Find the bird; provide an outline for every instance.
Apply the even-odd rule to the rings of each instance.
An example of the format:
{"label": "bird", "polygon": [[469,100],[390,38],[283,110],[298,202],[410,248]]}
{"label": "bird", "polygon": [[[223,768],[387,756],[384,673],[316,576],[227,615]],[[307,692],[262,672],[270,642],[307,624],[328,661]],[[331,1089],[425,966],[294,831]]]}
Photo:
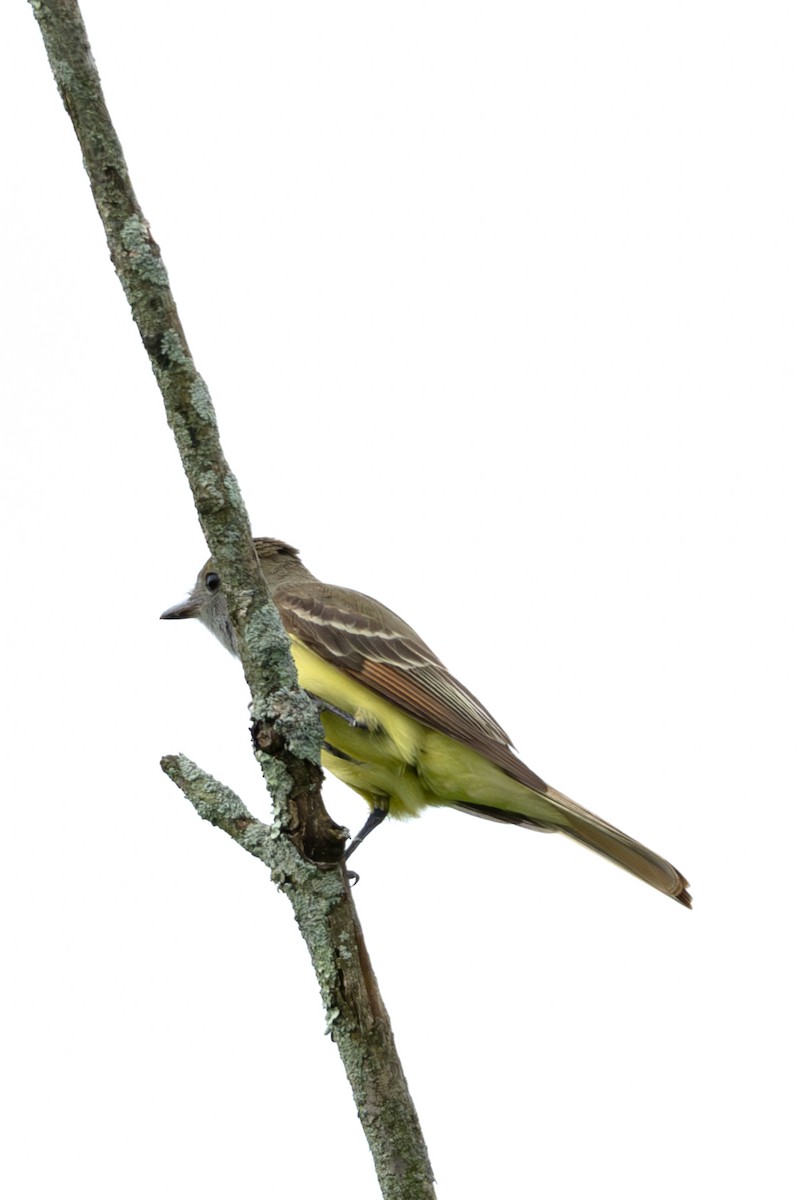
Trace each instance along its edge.
{"label": "bird", "polygon": [[[304,565],[296,548],[276,538],[254,538],[255,549],[271,596],[289,639],[300,686],[318,702],[324,733],[322,766],[366,799],[371,814],[348,848],[346,858],[387,815],[402,818],[416,816],[429,805],[450,807],[481,817],[539,831],[556,831],[589,848],[686,907],[692,908],[687,879],[668,861],[544,782],[515,753],[508,735],[472,693],[454,677],[413,628],[380,602],[360,592],[320,581]],[[236,656],[237,643],[219,575],[210,559],[201,569],[189,597],[161,613],[162,619],[198,618]]]}

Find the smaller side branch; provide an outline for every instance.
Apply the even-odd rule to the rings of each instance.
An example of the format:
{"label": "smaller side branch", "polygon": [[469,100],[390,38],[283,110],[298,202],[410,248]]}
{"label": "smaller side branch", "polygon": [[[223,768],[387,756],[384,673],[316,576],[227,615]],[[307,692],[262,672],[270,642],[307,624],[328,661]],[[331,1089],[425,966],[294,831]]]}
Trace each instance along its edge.
{"label": "smaller side branch", "polygon": [[166,775],[177,785],[193,806],[200,817],[227,833],[233,840],[272,868],[275,856],[270,847],[273,834],[270,826],[260,821],[252,815],[238,796],[228,787],[205,772],[187,756],[181,754],[165,756],[161,759],[161,766]]}

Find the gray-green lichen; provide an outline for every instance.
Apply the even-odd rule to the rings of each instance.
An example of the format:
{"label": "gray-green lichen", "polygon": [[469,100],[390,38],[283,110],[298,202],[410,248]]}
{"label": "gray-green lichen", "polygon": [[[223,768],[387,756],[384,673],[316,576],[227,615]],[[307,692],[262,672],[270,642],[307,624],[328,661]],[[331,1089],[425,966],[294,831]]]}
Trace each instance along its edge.
{"label": "gray-green lichen", "polygon": [[120,234],[122,244],[128,254],[131,267],[139,277],[159,287],[169,287],[169,282],[165,266],[153,243],[146,223],[139,214],[133,214],[124,221]]}
{"label": "gray-green lichen", "polygon": [[[75,74],[70,64],[63,61],[53,61],[52,66],[54,76],[58,85],[63,88],[71,88],[75,77]],[[35,9],[40,6],[34,5]]]}
{"label": "gray-green lichen", "polygon": [[216,429],[216,418],[209,392],[204,380],[198,374],[190,386],[190,401],[198,416],[210,421]]}
{"label": "gray-green lichen", "polygon": [[186,353],[184,346],[176,332],[170,328],[163,333],[160,342],[161,353],[164,359],[177,366],[192,366],[191,360]]}

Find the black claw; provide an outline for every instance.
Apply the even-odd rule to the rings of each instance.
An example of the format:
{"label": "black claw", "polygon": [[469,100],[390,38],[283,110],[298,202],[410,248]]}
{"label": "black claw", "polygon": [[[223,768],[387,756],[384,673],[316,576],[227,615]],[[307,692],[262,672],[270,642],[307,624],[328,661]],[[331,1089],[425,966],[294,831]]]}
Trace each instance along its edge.
{"label": "black claw", "polygon": [[346,860],[350,857],[355,850],[365,839],[385,818],[388,814],[388,807],[376,807],[371,810],[369,817],[360,831],[352,840],[345,853],[344,858]]}
{"label": "black claw", "polygon": [[307,693],[315,700],[321,712],[329,712],[345,721],[351,728],[368,729],[368,726],[362,722],[357,721],[351,714],[313,695],[313,693]]}

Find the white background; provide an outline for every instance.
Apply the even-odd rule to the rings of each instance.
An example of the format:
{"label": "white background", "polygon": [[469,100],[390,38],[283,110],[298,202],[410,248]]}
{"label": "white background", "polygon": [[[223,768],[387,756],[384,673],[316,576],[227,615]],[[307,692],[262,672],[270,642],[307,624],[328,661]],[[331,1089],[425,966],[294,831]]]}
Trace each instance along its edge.
{"label": "white background", "polygon": [[[797,683],[799,23],[794,5],[719,3],[206,3],[85,1],[90,38],[139,197],[162,248],[190,343],[216,403],[224,444],[258,531],[291,540],[317,575],[375,594],[407,618],[499,719],[536,772],[674,861],[693,883],[692,914],[577,846],[442,811],[382,829],[360,853],[357,902],[444,1198],[796,1195]],[[20,0],[0,13],[4,172],[2,204],[3,827],[2,846],[4,1194],[15,1197],[375,1197],[373,1171],[291,911],[260,865],[199,819],[159,769],[160,754],[184,750],[269,816],[249,742],[247,700],[239,669],[198,625],[157,621],[190,587],[206,553],[156,387],[111,265],[75,144],[29,7]],[[367,815],[362,802],[334,783],[325,790],[333,814],[353,828]]]}

